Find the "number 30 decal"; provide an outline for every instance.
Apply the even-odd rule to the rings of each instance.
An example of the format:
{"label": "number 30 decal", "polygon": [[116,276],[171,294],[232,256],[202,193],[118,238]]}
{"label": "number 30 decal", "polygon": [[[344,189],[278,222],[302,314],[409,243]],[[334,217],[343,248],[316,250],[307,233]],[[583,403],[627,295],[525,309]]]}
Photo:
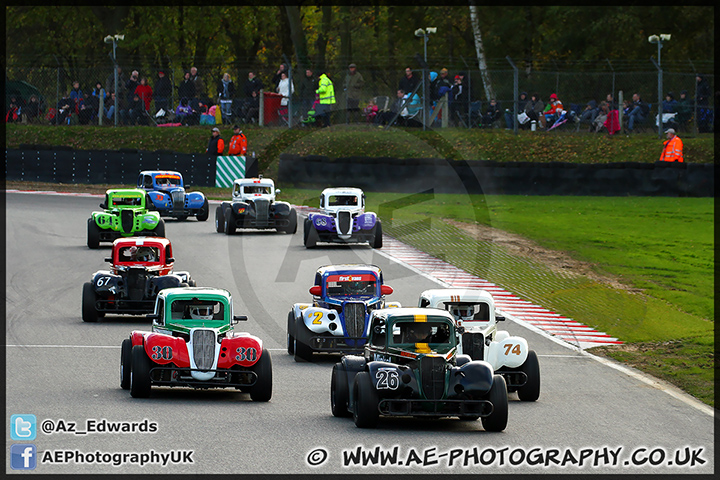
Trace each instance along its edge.
{"label": "number 30 decal", "polygon": [[514,344],[510,343],[512,344],[507,344],[503,345],[505,349],[505,355],[510,355],[508,354],[512,353],[516,355],[521,355],[521,349],[520,344]]}
{"label": "number 30 decal", "polygon": [[154,360],[171,360],[173,356],[172,353],[172,348],[168,346],[163,347],[156,345],[152,347],[153,354],[150,356]]}

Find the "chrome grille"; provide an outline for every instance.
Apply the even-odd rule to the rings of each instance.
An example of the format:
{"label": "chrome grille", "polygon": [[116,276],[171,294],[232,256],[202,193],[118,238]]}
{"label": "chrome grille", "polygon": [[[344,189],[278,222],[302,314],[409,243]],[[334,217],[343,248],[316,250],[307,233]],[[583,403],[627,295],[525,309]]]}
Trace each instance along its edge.
{"label": "chrome grille", "polygon": [[131,232],[133,228],[134,224],[134,210],[130,209],[123,209],[120,213],[121,226],[123,231],[127,233]]}
{"label": "chrome grille", "polygon": [[193,352],[195,363],[197,368],[203,371],[209,370],[213,364],[215,356],[215,333],[211,330],[195,330],[193,333]]}
{"label": "chrome grille", "polygon": [[346,332],[349,337],[362,337],[365,329],[365,303],[353,302],[344,304],[344,317]]}
{"label": "chrome grille", "polygon": [[445,382],[445,358],[437,356],[424,356],[420,362],[422,389],[427,399],[436,400],[442,398],[444,392]]}
{"label": "chrome grille", "polygon": [[269,208],[269,201],[265,199],[259,199],[254,201],[256,213],[256,226],[268,226]]}
{"label": "chrome grille", "polygon": [[350,212],[344,211],[340,211],[338,214],[338,222],[339,234],[348,234],[352,233],[352,218]]}
{"label": "chrome grille", "polygon": [[129,299],[135,301],[144,299],[148,277],[147,272],[145,268],[129,268],[126,278],[127,286],[127,292]]}
{"label": "chrome grille", "polygon": [[171,196],[173,205],[173,210],[177,212],[182,212],[185,207],[185,192],[181,191],[182,190],[179,190],[171,192]]}

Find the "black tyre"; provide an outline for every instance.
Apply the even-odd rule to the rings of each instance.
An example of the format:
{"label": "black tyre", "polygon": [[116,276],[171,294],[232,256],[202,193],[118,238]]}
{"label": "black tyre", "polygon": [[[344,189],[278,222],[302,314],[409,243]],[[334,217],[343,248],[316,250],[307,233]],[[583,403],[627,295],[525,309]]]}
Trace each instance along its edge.
{"label": "black tyre", "polygon": [[130,393],[133,398],[149,398],[151,387],[150,371],[152,363],[150,359],[147,355],[142,345],[136,345],[132,347],[131,353],[130,376]]}
{"label": "black tyre", "polygon": [[180,216],[176,217],[176,220],[179,222],[183,222],[187,220],[187,216],[185,215]]}
{"label": "black tyre", "polygon": [[99,314],[96,308],[96,298],[97,298],[92,285],[89,281],[83,284],[82,299],[82,318],[84,322],[97,322],[100,315]]}
{"label": "black tyre", "polygon": [[197,285],[196,281],[192,279],[191,279],[187,282],[189,287],[196,287]]}
{"label": "black tyre", "polygon": [[197,214],[197,220],[200,221],[205,221],[208,219],[209,215],[209,203],[207,199],[206,198],[202,206],[199,210]]}
{"label": "black tyre", "polygon": [[295,344],[294,330],[295,320],[293,311],[292,310],[288,313],[287,324],[287,350],[288,354],[293,355],[294,353],[294,342]]}
{"label": "black tyre", "polygon": [[164,219],[160,218],[158,223],[154,229],[152,231],[152,235],[159,237],[165,237],[165,224]]}
{"label": "black tyre", "polygon": [[297,362],[307,362],[311,361],[313,352],[312,348],[308,345],[300,341],[296,337],[294,343],[294,360]]}
{"label": "black tyre", "polygon": [[311,221],[307,220],[304,224],[304,244],[306,248],[314,248],[316,245],[319,238],[316,230],[314,226]]}
{"label": "black tyre", "polygon": [[236,231],[235,220],[231,212],[225,219],[225,232],[227,235],[231,235],[235,233]]}
{"label": "black tyre", "polygon": [[216,209],[215,220],[215,225],[217,234],[218,233],[224,233],[225,229],[225,221],[222,206],[218,206]]}
{"label": "black tyre", "polygon": [[266,402],[270,400],[272,396],[272,364],[271,357],[267,349],[263,348],[260,358],[252,367],[252,369],[258,377],[255,384],[249,389],[250,396],[253,401]]}
{"label": "black tyre", "polygon": [[517,389],[518,397],[521,401],[535,401],[539,398],[540,388],[540,372],[538,359],[536,353],[531,349],[526,360],[519,369],[527,375],[527,383]]}
{"label": "black tyre", "polygon": [[360,428],[372,428],[376,426],[379,417],[377,393],[373,385],[368,372],[363,371],[358,373],[355,378],[354,385],[354,393],[355,403],[353,411],[353,416],[356,426]]}
{"label": "black tyre", "polygon": [[130,338],[126,338],[128,339],[123,340],[121,347],[121,355],[120,374],[121,380],[120,385],[122,389],[127,390],[130,388],[130,382],[132,343]]}
{"label": "black tyre", "polygon": [[332,372],[331,387],[331,408],[332,414],[336,417],[348,417],[350,414],[348,410],[348,399],[349,395],[348,388],[347,375],[345,370],[343,367],[342,362],[339,362],[334,365]]}
{"label": "black tyre", "polygon": [[288,234],[295,234],[297,230],[297,214],[295,209],[294,208],[289,211],[291,212],[290,213],[288,218],[289,222],[289,225],[283,229],[284,232]]}
{"label": "black tyre", "polygon": [[487,431],[499,432],[505,429],[507,425],[508,411],[508,405],[507,386],[504,378],[500,375],[494,375],[492,386],[486,398],[493,404],[493,412],[488,416],[482,418],[482,422],[483,428]]}
{"label": "black tyre", "polygon": [[382,225],[380,220],[378,219],[376,224],[374,228],[375,232],[374,239],[372,243],[372,247],[376,249],[378,249],[382,248],[383,243],[382,230]]}
{"label": "black tyre", "polygon": [[93,218],[88,219],[87,238],[87,246],[91,249],[95,249],[99,248],[100,236],[100,229],[97,225]]}

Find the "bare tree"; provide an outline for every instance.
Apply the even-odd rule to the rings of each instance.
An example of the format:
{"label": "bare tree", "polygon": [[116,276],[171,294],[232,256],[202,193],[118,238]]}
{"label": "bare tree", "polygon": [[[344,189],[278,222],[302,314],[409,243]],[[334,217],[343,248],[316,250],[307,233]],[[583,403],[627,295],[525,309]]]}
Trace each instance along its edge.
{"label": "bare tree", "polygon": [[477,7],[474,0],[470,0],[469,4],[470,15],[473,31],[474,40],[479,69],[481,76],[486,97],[488,100],[496,98],[492,84],[486,61],[480,28]]}

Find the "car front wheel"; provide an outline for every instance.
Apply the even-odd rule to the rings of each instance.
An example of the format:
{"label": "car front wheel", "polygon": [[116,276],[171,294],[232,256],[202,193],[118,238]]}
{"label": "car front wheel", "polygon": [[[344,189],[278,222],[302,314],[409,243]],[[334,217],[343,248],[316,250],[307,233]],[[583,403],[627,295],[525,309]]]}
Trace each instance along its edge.
{"label": "car front wheel", "polygon": [[356,426],[360,428],[372,428],[376,426],[379,417],[378,404],[379,403],[377,393],[373,385],[368,372],[364,371],[357,374],[355,378],[354,387],[354,393],[355,403],[353,411],[353,416]]}
{"label": "car front wheel", "polygon": [[257,375],[256,383],[250,389],[250,396],[253,401],[266,402],[270,400],[272,396],[272,364],[270,355],[268,350],[263,348],[260,359],[253,365],[252,369]]}
{"label": "car front wheel", "polygon": [[133,398],[145,398],[149,397],[151,388],[151,381],[150,377],[151,361],[147,355],[142,345],[136,345],[132,347],[131,354],[130,377],[130,393]]}
{"label": "car front wheel", "polygon": [[99,315],[96,306],[96,295],[92,285],[89,281],[83,284],[82,301],[82,317],[84,322],[98,322]]}
{"label": "car front wheel", "polygon": [[120,371],[121,381],[120,385],[122,389],[126,390],[130,388],[131,355],[132,349],[132,343],[129,337],[123,341],[121,347],[121,358]]}
{"label": "car front wheel", "polygon": [[197,220],[200,221],[205,221],[208,219],[209,215],[209,203],[207,199],[206,198],[202,206],[199,210],[197,214]]}
{"label": "car front wheel", "polygon": [[530,350],[526,361],[521,365],[520,370],[526,374],[527,378],[526,384],[517,389],[518,397],[521,401],[535,401],[539,398],[540,388],[540,374],[538,358],[534,350]]}
{"label": "car front wheel", "polygon": [[494,375],[492,386],[487,396],[487,400],[491,401],[493,408],[492,413],[488,416],[482,418],[482,422],[483,428],[487,431],[499,432],[505,429],[507,425],[508,411],[508,406],[507,387],[504,378],[500,375]]}
{"label": "car front wheel", "polygon": [[331,385],[331,408],[332,414],[336,417],[346,417],[350,415],[347,407],[348,399],[348,385],[346,372],[341,362],[339,362],[334,365],[332,372]]}

